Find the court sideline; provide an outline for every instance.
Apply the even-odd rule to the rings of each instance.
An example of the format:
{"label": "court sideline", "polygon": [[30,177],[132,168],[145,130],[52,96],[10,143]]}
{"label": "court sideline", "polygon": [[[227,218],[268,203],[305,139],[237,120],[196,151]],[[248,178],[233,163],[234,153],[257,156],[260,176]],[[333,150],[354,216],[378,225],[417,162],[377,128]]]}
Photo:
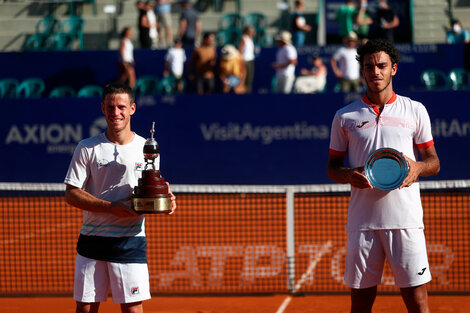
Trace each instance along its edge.
{"label": "court sideline", "polygon": [[[144,313],[275,313],[286,297],[286,295],[274,295],[266,296],[221,297],[217,296],[211,297],[197,297],[193,296],[183,297],[166,297],[154,296],[151,300],[144,302]],[[0,298],[0,305],[2,312],[11,313],[48,313],[52,312],[69,313],[75,312],[74,300],[70,297],[16,297],[14,298]],[[349,295],[308,295],[307,296],[293,297],[289,304],[285,309],[284,313],[345,313],[349,312]],[[432,313],[467,313],[470,306],[470,296],[438,296],[432,295],[429,299]],[[374,306],[374,313],[394,313],[407,312],[400,296],[379,295]],[[101,304],[100,313],[113,313],[120,312],[119,306],[108,299],[108,301]]]}

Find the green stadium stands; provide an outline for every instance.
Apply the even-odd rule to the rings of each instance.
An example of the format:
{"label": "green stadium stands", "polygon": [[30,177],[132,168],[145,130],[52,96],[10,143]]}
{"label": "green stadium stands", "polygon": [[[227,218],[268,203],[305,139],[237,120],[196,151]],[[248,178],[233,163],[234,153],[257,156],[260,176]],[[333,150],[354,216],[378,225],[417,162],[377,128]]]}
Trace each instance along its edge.
{"label": "green stadium stands", "polygon": [[45,83],[42,79],[38,78],[28,78],[24,80],[18,85],[16,92],[16,97],[19,98],[23,97],[26,98],[38,98],[42,97],[42,94],[45,88]]}
{"label": "green stadium stands", "polygon": [[57,98],[74,97],[76,96],[76,92],[72,87],[68,86],[57,86],[49,93],[49,97],[52,98]]}

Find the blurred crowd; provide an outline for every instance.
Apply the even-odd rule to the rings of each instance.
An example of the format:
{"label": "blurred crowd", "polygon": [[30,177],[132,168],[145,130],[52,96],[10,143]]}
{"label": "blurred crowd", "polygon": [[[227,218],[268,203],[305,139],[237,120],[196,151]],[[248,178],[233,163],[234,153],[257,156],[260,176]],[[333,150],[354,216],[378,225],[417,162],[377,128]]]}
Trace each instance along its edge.
{"label": "blurred crowd", "polygon": [[[138,12],[137,26],[139,47],[146,49],[167,49],[163,73],[157,73],[165,77],[170,77],[176,93],[195,93],[199,94],[228,93],[244,94],[253,92],[254,66],[260,48],[255,45],[254,39],[256,28],[249,25],[244,27],[239,45],[226,44],[218,50],[216,46],[216,34],[209,32],[202,33],[203,28],[197,10],[193,8],[189,0],[176,0],[181,9],[177,25],[172,25],[171,12],[173,0],[156,0],[156,2],[137,0],[136,5]],[[364,86],[360,76],[360,71],[356,57],[358,45],[365,43],[370,38],[382,38],[393,42],[395,29],[400,25],[399,17],[386,0],[379,0],[372,3],[365,0],[347,0],[338,8],[334,19],[338,27],[338,41],[343,44],[325,64],[320,55],[308,55],[309,68],[297,68],[298,62],[297,49],[303,46],[312,27],[304,15],[305,0],[296,0],[290,16],[290,29],[280,31],[274,39],[278,48],[275,59],[271,66],[272,75],[271,92],[280,93],[313,93],[326,91],[327,63],[338,81],[334,87],[335,91],[347,92],[351,91],[360,92]],[[119,80],[127,83],[132,87],[136,85],[135,61],[133,55],[132,28],[127,27],[123,30],[120,48],[121,61],[120,65],[121,73]],[[447,43],[470,42],[469,33],[462,26],[458,20],[454,20],[446,38]]]}

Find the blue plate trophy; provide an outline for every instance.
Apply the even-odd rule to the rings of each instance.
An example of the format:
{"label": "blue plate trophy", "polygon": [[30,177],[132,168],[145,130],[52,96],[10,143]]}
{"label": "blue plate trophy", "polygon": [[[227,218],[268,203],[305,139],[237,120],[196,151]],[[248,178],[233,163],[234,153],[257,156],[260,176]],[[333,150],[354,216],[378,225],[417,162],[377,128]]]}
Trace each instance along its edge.
{"label": "blue plate trophy", "polygon": [[381,190],[388,191],[393,190],[401,186],[403,180],[407,177],[409,170],[409,165],[403,154],[392,148],[381,148],[370,154],[367,159],[364,168],[366,177],[367,177],[373,187]]}
{"label": "blue plate trophy", "polygon": [[158,143],[154,138],[155,128],[155,122],[152,122],[152,128],[150,131],[151,137],[146,140],[143,150],[145,162],[145,166],[142,172],[142,176],[138,181],[138,186],[134,186],[134,192],[132,199],[133,208],[136,212],[143,213],[152,213],[156,214],[161,213],[167,213],[171,212],[171,194],[169,194],[169,189],[159,170],[156,170],[154,162],[158,157],[160,153],[160,149]]}

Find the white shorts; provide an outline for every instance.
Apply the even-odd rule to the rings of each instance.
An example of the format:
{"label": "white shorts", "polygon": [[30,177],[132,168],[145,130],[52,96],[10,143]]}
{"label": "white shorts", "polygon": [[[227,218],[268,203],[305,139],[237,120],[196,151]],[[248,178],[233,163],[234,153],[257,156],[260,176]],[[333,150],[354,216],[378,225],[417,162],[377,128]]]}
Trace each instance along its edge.
{"label": "white shorts", "polygon": [[115,263],[90,259],[77,254],[76,258],[74,288],[74,300],[86,303],[105,302],[111,290],[113,301],[117,303],[130,303],[143,301],[151,298],[150,292],[148,268],[146,263]]}
{"label": "white shorts", "polygon": [[385,260],[386,258],[392,270],[396,285],[400,288],[404,288],[422,285],[430,281],[431,277],[427,255],[425,238],[423,229],[396,229],[394,230],[384,230],[356,231],[347,233],[347,247],[345,273],[345,282],[349,287],[357,289],[368,288],[380,284],[382,280],[382,276]]}

